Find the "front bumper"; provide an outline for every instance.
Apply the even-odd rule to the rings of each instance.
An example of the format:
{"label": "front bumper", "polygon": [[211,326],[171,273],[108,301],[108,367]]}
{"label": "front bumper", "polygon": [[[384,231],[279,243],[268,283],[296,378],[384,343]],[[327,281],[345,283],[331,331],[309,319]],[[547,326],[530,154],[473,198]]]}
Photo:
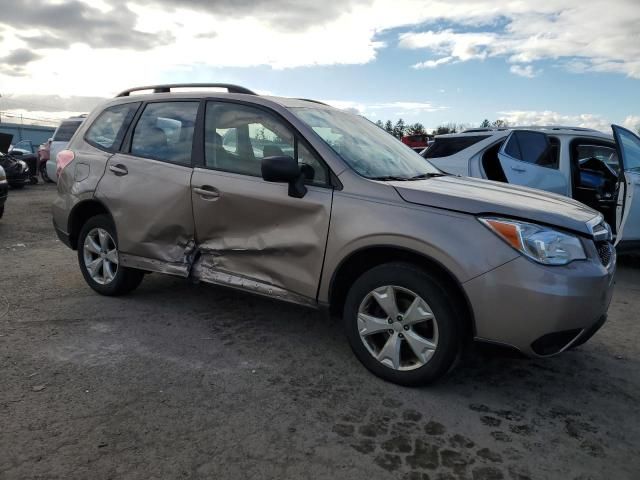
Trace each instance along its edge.
{"label": "front bumper", "polygon": [[538,264],[525,258],[520,257],[467,282],[463,286],[473,307],[476,339],[511,346],[530,356],[547,356],[559,353],[572,346],[587,340],[604,322],[613,292],[615,269],[615,257],[607,268],[596,257],[585,261],[576,261],[564,267],[551,267]]}

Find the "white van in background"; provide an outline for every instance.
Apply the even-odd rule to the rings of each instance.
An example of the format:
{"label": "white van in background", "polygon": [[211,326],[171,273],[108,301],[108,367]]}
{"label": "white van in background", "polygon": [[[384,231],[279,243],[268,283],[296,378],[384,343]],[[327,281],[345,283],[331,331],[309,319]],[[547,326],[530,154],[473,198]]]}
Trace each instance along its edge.
{"label": "white van in background", "polygon": [[57,153],[66,148],[70,139],[87,116],[85,114],[74,117],[71,117],[65,120],[63,120],[54,133],[50,147],[50,152],[49,159],[46,164],[46,169],[48,178],[57,183],[56,167],[56,159]]}

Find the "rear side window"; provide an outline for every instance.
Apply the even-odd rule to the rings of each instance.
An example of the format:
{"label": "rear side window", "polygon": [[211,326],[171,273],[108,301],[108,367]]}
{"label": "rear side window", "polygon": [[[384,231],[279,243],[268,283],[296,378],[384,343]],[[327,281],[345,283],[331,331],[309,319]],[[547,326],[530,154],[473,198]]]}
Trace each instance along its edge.
{"label": "rear side window", "polygon": [[53,141],[61,141],[66,142],[70,141],[73,135],[81,124],[83,121],[63,121],[57,129],[53,137]]}
{"label": "rear side window", "polygon": [[109,150],[115,150],[119,148],[121,142],[125,132],[140,104],[139,103],[131,103],[109,107],[102,112],[90,127],[85,135],[85,140],[97,147]]}
{"label": "rear side window", "polygon": [[524,162],[555,169],[559,168],[559,140],[554,137],[548,137],[549,145],[547,143],[546,136],[543,132],[521,131],[515,131],[510,137],[505,147],[505,153],[513,158]]}
{"label": "rear side window", "polygon": [[199,102],[187,102],[173,101],[148,104],[135,127],[133,134],[130,154],[137,156],[191,166],[191,152],[196,118]]}
{"label": "rear side window", "polygon": [[438,158],[453,155],[489,137],[491,135],[479,135],[475,136],[451,137],[440,138],[436,138],[433,144],[427,150],[424,155],[425,158]]}

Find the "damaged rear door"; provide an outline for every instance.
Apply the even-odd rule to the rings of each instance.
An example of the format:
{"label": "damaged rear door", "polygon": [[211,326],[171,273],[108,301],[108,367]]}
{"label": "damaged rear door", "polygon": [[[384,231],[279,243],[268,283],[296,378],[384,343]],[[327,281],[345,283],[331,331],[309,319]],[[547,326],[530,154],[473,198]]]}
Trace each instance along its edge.
{"label": "damaged rear door", "polygon": [[115,221],[121,262],[126,266],[186,276],[189,271],[189,254],[193,248],[194,224],[192,215],[190,182],[193,169],[191,157],[194,130],[199,101],[165,101],[146,103],[131,133],[127,135],[122,151],[109,158],[104,175],[97,188],[96,195],[107,206]]}
{"label": "damaged rear door", "polygon": [[[202,165],[196,165],[192,179],[192,197],[198,255],[191,274],[208,282],[221,284],[301,303],[315,302],[322,267],[328,231],[333,191],[330,185],[328,168],[291,127],[274,113],[261,107],[231,102],[207,101],[204,123]],[[288,155],[298,160],[307,175],[307,193],[300,199],[288,195],[288,185],[263,181],[261,174],[261,160],[266,156]]]}

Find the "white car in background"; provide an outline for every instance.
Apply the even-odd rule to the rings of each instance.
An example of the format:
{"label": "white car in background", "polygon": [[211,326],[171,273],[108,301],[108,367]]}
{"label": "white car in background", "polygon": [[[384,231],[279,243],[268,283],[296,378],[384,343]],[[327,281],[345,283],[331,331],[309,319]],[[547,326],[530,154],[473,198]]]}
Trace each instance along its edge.
{"label": "white car in background", "polygon": [[57,167],[56,160],[57,153],[65,149],[73,135],[85,119],[87,115],[81,115],[76,117],[71,117],[62,121],[55,131],[50,144],[49,160],[46,163],[46,169],[47,177],[57,183],[57,176],[56,171]]}
{"label": "white car in background", "polygon": [[[433,144],[420,154],[446,173],[476,177],[544,190],[573,198],[601,212],[613,230],[619,251],[640,251],[640,138],[630,130],[613,125],[613,136],[596,130],[574,127],[516,127],[505,129],[471,129],[461,133],[436,136]],[[526,200],[526,190],[522,194]]]}

